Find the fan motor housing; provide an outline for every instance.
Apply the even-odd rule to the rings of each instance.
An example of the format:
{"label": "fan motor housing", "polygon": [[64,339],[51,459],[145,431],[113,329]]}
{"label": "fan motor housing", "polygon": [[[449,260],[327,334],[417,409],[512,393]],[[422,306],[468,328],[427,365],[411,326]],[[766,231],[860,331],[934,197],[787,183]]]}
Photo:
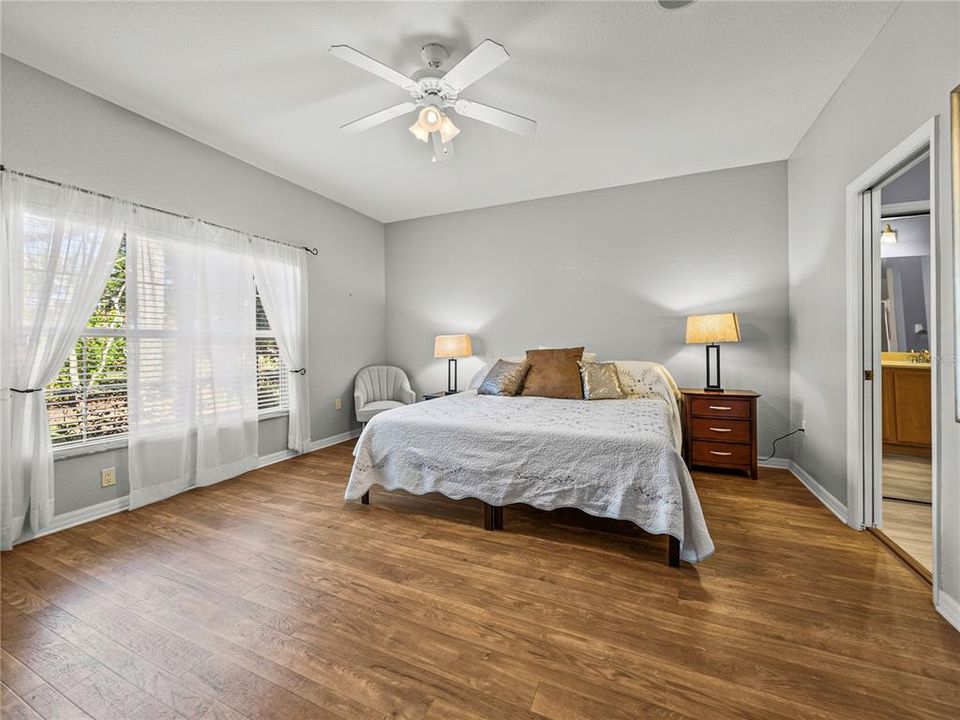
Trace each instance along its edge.
{"label": "fan motor housing", "polygon": [[436,69],[442,66],[449,56],[447,50],[441,45],[437,43],[428,43],[421,47],[421,57],[426,65],[430,68]]}

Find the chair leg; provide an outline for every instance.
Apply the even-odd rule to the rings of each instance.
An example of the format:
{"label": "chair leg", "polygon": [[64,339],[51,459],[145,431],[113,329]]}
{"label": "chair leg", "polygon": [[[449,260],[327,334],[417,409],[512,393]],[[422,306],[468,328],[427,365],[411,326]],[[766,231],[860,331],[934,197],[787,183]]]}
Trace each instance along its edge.
{"label": "chair leg", "polygon": [[494,514],[494,527],[498,530],[502,530],[504,526],[503,517],[503,506],[495,507],[493,510]]}

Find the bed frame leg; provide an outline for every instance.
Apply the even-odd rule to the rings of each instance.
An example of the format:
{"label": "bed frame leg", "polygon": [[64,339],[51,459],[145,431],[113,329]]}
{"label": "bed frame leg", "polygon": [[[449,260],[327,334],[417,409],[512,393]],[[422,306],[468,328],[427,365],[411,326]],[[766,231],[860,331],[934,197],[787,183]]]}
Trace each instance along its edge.
{"label": "bed frame leg", "polygon": [[668,549],[668,565],[671,567],[680,567],[680,542],[672,536],[668,536],[668,540],[669,544]]}
{"label": "bed frame leg", "polygon": [[364,505],[369,505],[370,500],[369,495],[369,489],[368,491],[364,493],[361,497],[361,503]]}
{"label": "bed frame leg", "polygon": [[495,530],[494,515],[494,507],[486,503],[483,503],[484,523],[484,529],[490,531]]}
{"label": "bed frame leg", "polygon": [[503,508],[491,505],[483,502],[484,516],[484,529],[490,531],[499,530],[503,530]]}

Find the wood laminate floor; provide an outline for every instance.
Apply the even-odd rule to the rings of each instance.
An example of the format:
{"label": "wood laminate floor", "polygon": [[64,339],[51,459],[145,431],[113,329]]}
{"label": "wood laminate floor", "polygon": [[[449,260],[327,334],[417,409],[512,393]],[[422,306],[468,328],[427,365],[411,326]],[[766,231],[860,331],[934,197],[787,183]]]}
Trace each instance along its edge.
{"label": "wood laminate floor", "polygon": [[882,462],[882,489],[884,498],[932,503],[932,467],[930,458],[913,457],[898,455],[884,454]]}
{"label": "wood laminate floor", "polygon": [[932,505],[884,498],[882,510],[882,532],[904,552],[909,555],[924,568],[928,573],[932,573]]}
{"label": "wood laminate floor", "polygon": [[478,503],[373,491],[371,506],[343,503],[342,495],[351,462],[350,444],[343,444],[153,505],[22,544],[2,557],[2,711],[5,718],[254,720],[408,718],[412,720],[721,718],[956,718],[960,700],[960,635],[933,611],[930,588],[872,536],[845,528],[786,471],[761,468],[760,479],[697,472],[696,481],[717,551],[701,565],[672,569],[665,564],[666,542],[624,523],[594,519],[572,510],[550,513],[507,507],[504,532],[483,532]]}

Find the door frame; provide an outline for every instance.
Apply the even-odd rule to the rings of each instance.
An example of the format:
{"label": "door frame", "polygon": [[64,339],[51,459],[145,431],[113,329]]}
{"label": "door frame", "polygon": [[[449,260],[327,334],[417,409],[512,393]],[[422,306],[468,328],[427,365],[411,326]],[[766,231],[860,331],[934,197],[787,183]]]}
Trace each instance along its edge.
{"label": "door frame", "polygon": [[[867,427],[865,412],[879,406],[880,372],[878,343],[872,348],[873,368],[867,365],[870,361],[864,341],[865,310],[864,219],[872,216],[879,204],[875,199],[868,209],[863,199],[871,199],[870,192],[919,154],[926,152],[929,158],[930,174],[930,212],[931,274],[928,329],[932,359],[931,370],[931,434],[933,565],[933,598],[936,605],[939,587],[940,503],[941,431],[940,402],[939,274],[940,258],[937,219],[939,210],[938,165],[938,116],[934,116],[846,187],[846,308],[847,524],[854,529],[862,530],[875,524],[873,501],[880,490],[879,475],[873,468],[875,458],[882,456],[881,419],[874,413],[872,427]],[[875,370],[875,381],[866,390],[865,370]],[[871,226],[870,244],[877,242],[875,228]]]}

